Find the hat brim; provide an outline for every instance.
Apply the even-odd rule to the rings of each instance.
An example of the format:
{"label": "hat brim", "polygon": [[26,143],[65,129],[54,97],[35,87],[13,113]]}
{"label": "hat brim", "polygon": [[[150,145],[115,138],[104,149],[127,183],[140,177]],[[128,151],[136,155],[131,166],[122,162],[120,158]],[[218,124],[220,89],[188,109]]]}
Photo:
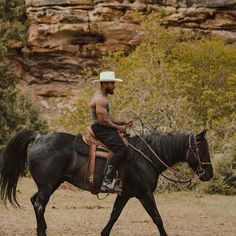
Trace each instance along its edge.
{"label": "hat brim", "polygon": [[113,79],[109,80],[96,80],[92,81],[93,83],[104,82],[121,82],[124,80],[120,79]]}

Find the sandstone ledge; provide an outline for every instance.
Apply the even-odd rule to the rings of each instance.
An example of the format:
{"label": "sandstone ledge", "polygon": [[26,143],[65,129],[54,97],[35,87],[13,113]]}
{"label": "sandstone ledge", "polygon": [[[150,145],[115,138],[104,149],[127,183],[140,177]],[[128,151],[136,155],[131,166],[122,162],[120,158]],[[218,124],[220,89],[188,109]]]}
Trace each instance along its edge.
{"label": "sandstone ledge", "polygon": [[[20,78],[24,81],[25,87],[31,90],[37,95],[43,97],[51,97],[66,96],[69,89],[72,95],[76,95],[77,83],[77,78],[79,74],[83,78],[94,75],[101,65],[99,60],[104,53],[120,50],[128,51],[132,49],[141,42],[144,33],[140,31],[140,19],[133,13],[138,13],[145,15],[152,11],[165,12],[164,16],[169,26],[176,27],[180,27],[186,30],[194,32],[200,32],[223,38],[228,43],[236,43],[236,0],[155,0],[138,0],[134,1],[124,0],[49,0],[26,0],[27,8],[27,16],[30,23],[27,45],[23,47],[21,53],[22,55],[19,59],[22,63],[22,68],[24,72]],[[22,47],[20,44],[14,43],[12,48]]]}

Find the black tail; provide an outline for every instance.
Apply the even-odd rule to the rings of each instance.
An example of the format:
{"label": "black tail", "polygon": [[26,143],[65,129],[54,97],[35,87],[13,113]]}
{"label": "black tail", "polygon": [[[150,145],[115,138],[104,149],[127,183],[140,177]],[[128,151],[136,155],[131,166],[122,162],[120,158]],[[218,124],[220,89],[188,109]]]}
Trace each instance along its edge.
{"label": "black tail", "polygon": [[4,151],[1,162],[0,171],[0,196],[6,205],[7,198],[11,204],[14,205],[20,206],[17,201],[16,196],[16,189],[19,176],[24,174],[26,169],[27,163],[27,150],[28,144],[36,138],[37,134],[36,132],[28,130],[22,130],[13,137],[9,142]]}

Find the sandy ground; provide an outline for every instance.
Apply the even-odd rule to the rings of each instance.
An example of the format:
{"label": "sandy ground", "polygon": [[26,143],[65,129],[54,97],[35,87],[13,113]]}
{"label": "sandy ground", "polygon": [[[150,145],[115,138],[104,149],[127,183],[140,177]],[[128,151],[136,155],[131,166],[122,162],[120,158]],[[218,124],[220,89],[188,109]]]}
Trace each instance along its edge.
{"label": "sandy ground", "polygon": [[[170,236],[221,236],[225,235],[230,236],[236,236],[236,196],[204,195],[190,192],[181,192],[179,193],[174,193],[156,194],[155,198],[166,229]],[[66,184],[64,184],[57,190],[51,198],[46,210],[46,219],[48,227],[48,236],[62,235],[73,236],[71,235],[86,236],[92,236],[99,235],[108,220],[115,197],[115,195],[111,195],[104,200],[98,200],[96,196]],[[0,236],[21,236],[35,235],[36,222],[32,206],[29,200],[32,194],[37,190],[31,178],[24,178],[20,180],[18,187],[18,198],[20,203],[23,207],[20,209],[15,209],[8,204],[8,209],[4,207],[3,203],[0,203]],[[159,235],[156,227],[137,199],[131,199],[128,203],[114,227],[110,236],[155,236]]]}

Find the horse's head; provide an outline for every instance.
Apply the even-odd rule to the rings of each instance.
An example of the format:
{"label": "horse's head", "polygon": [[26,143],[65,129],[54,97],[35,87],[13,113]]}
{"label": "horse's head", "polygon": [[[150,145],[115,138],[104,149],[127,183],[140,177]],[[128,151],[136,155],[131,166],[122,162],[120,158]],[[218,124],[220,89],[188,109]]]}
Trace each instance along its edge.
{"label": "horse's head", "polygon": [[189,144],[186,158],[189,165],[198,176],[201,181],[206,181],[210,180],[213,176],[213,169],[210,157],[207,140],[205,139],[205,135],[207,131],[208,130],[203,130],[203,131],[195,136],[190,135],[189,138]]}

